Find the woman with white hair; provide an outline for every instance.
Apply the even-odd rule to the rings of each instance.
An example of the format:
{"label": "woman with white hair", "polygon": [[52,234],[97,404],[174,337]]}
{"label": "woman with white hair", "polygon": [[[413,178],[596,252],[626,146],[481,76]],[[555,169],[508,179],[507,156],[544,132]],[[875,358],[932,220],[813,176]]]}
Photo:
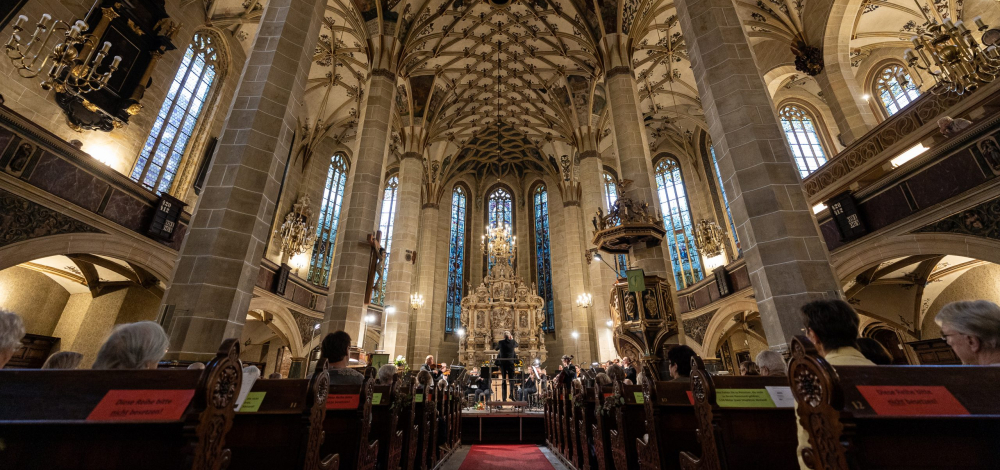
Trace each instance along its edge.
{"label": "woman with white hair", "polygon": [[760,376],[787,376],[787,366],[782,355],[774,351],[768,350],[763,350],[756,356],[755,361],[759,369]]}
{"label": "woman with white hair", "polygon": [[942,336],[965,365],[1000,365],[1000,306],[990,301],[979,300],[953,302],[944,306],[935,317],[935,321],[940,327]]}
{"label": "woman with white hair", "polygon": [[16,314],[4,309],[0,309],[0,369],[2,369],[6,364],[21,347],[21,341],[26,332],[22,319]]}
{"label": "woman with white hair", "polygon": [[107,340],[100,349],[92,369],[119,369],[123,370],[156,369],[157,364],[166,352],[169,344],[168,338],[161,326],[153,321],[143,321],[135,323],[125,324],[116,326]]}

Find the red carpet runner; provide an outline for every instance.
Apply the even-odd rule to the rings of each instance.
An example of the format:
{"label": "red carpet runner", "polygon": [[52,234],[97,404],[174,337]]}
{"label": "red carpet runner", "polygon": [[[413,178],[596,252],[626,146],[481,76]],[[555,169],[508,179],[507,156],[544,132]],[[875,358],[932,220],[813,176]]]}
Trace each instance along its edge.
{"label": "red carpet runner", "polygon": [[549,462],[536,445],[473,445],[463,462],[458,470],[504,470],[508,469],[529,470],[541,469],[548,470],[554,468]]}

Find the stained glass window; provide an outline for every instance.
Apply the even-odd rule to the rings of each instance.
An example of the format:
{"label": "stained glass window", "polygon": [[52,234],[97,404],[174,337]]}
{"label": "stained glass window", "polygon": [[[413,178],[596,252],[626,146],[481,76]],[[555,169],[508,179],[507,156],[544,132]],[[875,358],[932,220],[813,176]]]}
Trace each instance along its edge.
{"label": "stained glass window", "polygon": [[794,105],[786,105],[781,109],[780,116],[782,126],[788,143],[791,149],[802,178],[806,177],[827,162],[818,132],[815,127],[813,118],[803,109]]}
{"label": "stained glass window", "polygon": [[533,192],[534,230],[537,283],[537,293],[545,302],[544,310],[545,318],[543,329],[548,332],[554,331],[554,311],[550,255],[550,246],[547,191],[545,185],[538,185]]}
{"label": "stained glass window", "polygon": [[[877,77],[875,83],[875,91],[881,101],[889,116],[891,116],[920,96],[920,90],[914,85],[911,78],[902,65],[896,64],[891,64],[883,69]],[[905,87],[898,80],[898,75],[902,75],[907,83]]]}
{"label": "stained glass window", "polygon": [[704,278],[700,257],[694,243],[693,225],[688,201],[679,163],[672,158],[665,158],[658,162],[655,169],[658,192],[666,233],[677,289],[683,289]]}
{"label": "stained glass window", "polygon": [[735,226],[729,204],[726,194],[723,181],[714,149],[714,147],[709,146],[715,173],[716,174],[719,186],[731,231],[731,234],[738,248],[739,248],[739,240],[735,228]]}
{"label": "stained glass window", "polygon": [[[487,202],[487,228],[505,224],[509,227],[512,233],[514,233],[513,199],[511,193],[503,187],[498,187],[489,194]],[[487,270],[492,269],[492,261],[487,259]]]}
{"label": "stained glass window", "polygon": [[[605,193],[607,205],[607,209],[610,210],[617,200],[618,198],[616,179],[609,172],[604,172],[604,177]],[[626,277],[626,272],[628,268],[627,261],[627,255],[623,254],[619,254],[614,257],[615,264],[620,277]]]}
{"label": "stained glass window", "polygon": [[196,33],[186,52],[157,115],[149,135],[138,157],[130,178],[148,189],[157,193],[169,192],[180,163],[216,76],[218,55],[211,35]]}
{"label": "stained glass window", "polygon": [[397,204],[398,182],[398,177],[394,176],[388,180],[384,191],[379,229],[382,234],[382,247],[386,250],[385,258],[381,272],[376,273],[375,288],[372,298],[372,304],[383,306],[384,304],[389,270],[389,264],[394,220]]}
{"label": "stained glass window", "polygon": [[454,332],[460,325],[461,303],[463,296],[464,270],[466,243],[467,195],[465,189],[461,186],[456,186],[453,192],[452,203],[449,261],[448,290],[446,309],[446,332]]}
{"label": "stained glass window", "polygon": [[329,279],[336,241],[339,222],[339,217],[343,199],[347,173],[347,165],[343,156],[338,154],[332,157],[322,201],[317,226],[316,240],[314,245],[307,280],[313,284],[326,287],[329,283]]}

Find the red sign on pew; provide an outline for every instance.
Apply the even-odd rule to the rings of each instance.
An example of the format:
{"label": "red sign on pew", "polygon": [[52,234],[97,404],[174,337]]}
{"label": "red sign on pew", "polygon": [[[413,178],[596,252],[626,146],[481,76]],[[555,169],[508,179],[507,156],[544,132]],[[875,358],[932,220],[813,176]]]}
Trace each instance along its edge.
{"label": "red sign on pew", "polygon": [[359,395],[355,394],[332,394],[327,396],[326,409],[342,410],[347,409],[356,409],[359,404]]}
{"label": "red sign on pew", "polygon": [[103,398],[88,416],[87,421],[170,421],[179,420],[195,393],[195,390],[109,390]]}
{"label": "red sign on pew", "polygon": [[942,416],[965,415],[970,414],[962,404],[943,386],[868,386],[858,385],[857,389],[868,402],[876,414],[890,416]]}

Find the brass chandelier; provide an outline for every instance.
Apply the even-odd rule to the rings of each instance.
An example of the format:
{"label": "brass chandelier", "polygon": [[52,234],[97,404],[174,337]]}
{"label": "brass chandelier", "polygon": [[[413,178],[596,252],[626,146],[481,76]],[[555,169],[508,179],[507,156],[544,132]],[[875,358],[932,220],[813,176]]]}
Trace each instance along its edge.
{"label": "brass chandelier", "polygon": [[[932,92],[939,94],[951,92],[961,94],[974,92],[978,88],[995,80],[1000,70],[1000,53],[995,45],[984,48],[973,38],[972,33],[962,21],[954,22],[948,17],[940,23],[935,19],[929,17],[917,1],[918,9],[923,12],[928,24],[927,30],[911,38],[914,48],[905,50],[904,57],[908,67],[916,71],[916,75],[922,86],[923,82],[922,72],[929,74],[935,82]],[[974,21],[978,31],[984,32],[990,28],[979,16]],[[902,71],[897,77],[897,81],[905,88],[907,81]]]}

